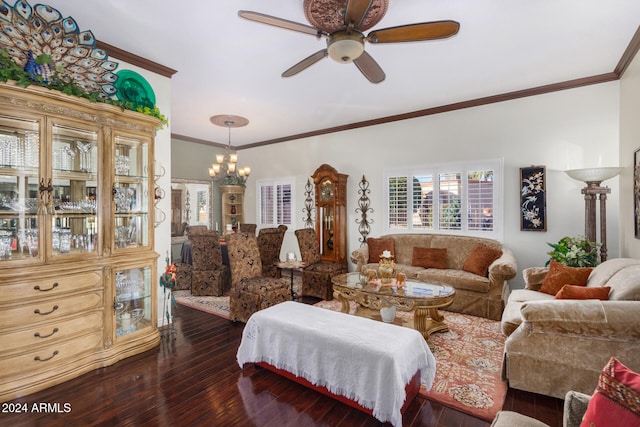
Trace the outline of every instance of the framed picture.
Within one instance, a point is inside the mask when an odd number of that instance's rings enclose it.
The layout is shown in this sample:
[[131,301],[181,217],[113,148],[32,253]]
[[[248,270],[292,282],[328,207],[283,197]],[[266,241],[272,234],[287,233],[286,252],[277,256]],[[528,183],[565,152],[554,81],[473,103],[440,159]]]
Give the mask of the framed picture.
[[634,184],[633,188],[634,194],[634,222],[635,238],[640,239],[640,149],[637,149],[634,153],[634,170],[633,168]]
[[521,231],[546,231],[546,191],[545,187],[546,171],[545,166],[533,166],[529,167],[520,168],[520,181],[521,185],[520,200],[521,222]]

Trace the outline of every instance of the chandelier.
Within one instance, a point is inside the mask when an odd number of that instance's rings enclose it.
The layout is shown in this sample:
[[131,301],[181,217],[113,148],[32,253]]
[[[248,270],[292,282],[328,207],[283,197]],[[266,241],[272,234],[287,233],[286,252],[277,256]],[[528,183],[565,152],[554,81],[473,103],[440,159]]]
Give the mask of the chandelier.
[[231,128],[246,126],[250,122],[246,118],[234,115],[215,115],[209,119],[214,125],[227,127],[228,131],[228,141],[225,154],[216,154],[216,163],[213,163],[208,170],[212,179],[216,180],[224,180],[230,184],[244,184],[251,171],[250,166],[238,167],[238,153],[232,153],[231,146]]

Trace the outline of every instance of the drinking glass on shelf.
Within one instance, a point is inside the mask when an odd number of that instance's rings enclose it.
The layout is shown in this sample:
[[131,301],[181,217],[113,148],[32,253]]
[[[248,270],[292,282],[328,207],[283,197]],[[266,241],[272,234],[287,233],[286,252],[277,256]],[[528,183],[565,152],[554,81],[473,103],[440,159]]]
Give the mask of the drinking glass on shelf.
[[30,253],[32,257],[34,257],[38,256],[38,230],[36,229],[30,229],[32,230],[28,230],[31,232],[28,241],[29,253]]
[[118,212],[129,212],[132,206],[134,195],[134,190],[130,188],[120,187],[115,189],[114,202],[115,200],[116,210]]
[[12,255],[12,248],[13,232],[8,230],[0,230],[0,259],[11,259]]
[[93,142],[84,143],[81,141],[75,141],[76,147],[80,154],[80,170],[83,172],[91,172],[91,164],[90,151],[93,145]]
[[117,175],[129,175],[130,167],[130,161],[129,157],[122,155],[116,155],[115,158],[115,170]]
[[60,239],[59,246],[59,252],[62,253],[66,253],[70,252],[71,244],[71,230],[67,228],[66,228],[59,230],[59,241]]

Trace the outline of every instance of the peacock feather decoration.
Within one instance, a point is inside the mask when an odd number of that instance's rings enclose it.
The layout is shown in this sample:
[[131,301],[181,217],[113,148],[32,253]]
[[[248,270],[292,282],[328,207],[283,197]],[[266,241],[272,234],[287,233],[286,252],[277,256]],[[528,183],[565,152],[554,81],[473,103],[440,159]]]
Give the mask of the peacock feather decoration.
[[0,48],[5,49],[16,64],[22,66],[26,72],[33,76],[37,76],[45,82],[52,78],[55,74],[61,78],[72,82],[87,93],[97,93],[100,97],[109,98],[117,92],[115,85],[118,77],[114,72],[119,63],[109,60],[106,50],[96,48],[96,40],[91,30],[81,31],[72,17],[63,18],[62,14],[52,6],[38,4],[32,7],[27,1],[18,1],[12,6],[3,1],[0,5]]

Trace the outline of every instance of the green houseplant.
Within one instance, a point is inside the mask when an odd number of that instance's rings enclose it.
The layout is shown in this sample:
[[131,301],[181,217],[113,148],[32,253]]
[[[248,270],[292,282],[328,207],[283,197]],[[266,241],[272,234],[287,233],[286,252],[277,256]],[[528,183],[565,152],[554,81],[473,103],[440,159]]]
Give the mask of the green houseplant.
[[545,265],[549,265],[550,261],[554,260],[571,267],[593,267],[599,264],[599,249],[601,244],[589,241],[585,236],[572,237],[566,236],[560,239],[558,243],[547,243],[552,249],[548,254],[550,258]]

